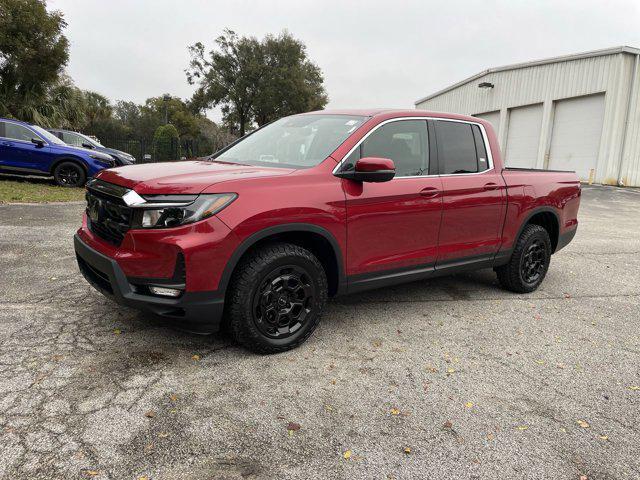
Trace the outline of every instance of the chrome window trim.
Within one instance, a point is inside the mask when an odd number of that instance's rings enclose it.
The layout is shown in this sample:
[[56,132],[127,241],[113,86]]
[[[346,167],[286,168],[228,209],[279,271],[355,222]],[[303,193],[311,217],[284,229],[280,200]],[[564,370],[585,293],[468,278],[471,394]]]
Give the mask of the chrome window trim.
[[484,127],[481,123],[471,121],[436,117],[419,116],[417,117],[399,117],[386,120],[380,123],[373,128],[350,149],[343,157],[332,171],[332,175],[338,172],[345,159],[349,157],[353,152],[357,148],[374,132],[379,128],[389,123],[393,122],[409,120],[425,120],[444,121],[462,123],[473,125],[477,125],[480,129],[487,154],[489,164],[489,168],[479,172],[451,174],[420,175],[410,176],[404,176],[394,177],[393,179],[419,178],[459,176],[480,175],[494,170],[494,165],[492,153],[489,143],[488,136]]

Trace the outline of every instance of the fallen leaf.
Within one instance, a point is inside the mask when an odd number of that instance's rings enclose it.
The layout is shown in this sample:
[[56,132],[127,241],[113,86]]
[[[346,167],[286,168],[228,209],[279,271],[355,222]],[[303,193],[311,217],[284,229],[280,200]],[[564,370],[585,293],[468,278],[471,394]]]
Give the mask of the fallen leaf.
[[600,435],[599,438],[604,441],[607,441],[608,440],[608,436],[606,435]]
[[301,426],[300,424],[293,422],[289,422],[287,426],[287,430],[288,430],[291,432],[300,430]]
[[585,475],[581,475],[579,478],[579,480],[588,480],[588,477]]
[[398,415],[400,414],[400,410],[396,408],[391,408],[390,412],[392,416],[393,415]]
[[142,476],[138,477],[138,480],[149,480],[149,477],[147,476]]
[[99,475],[100,472],[97,470],[88,470],[87,469],[86,474],[90,476],[95,476]]
[[379,348],[382,344],[382,342],[380,341],[373,341],[372,344],[375,348]]
[[169,398],[172,402],[176,402],[178,400],[178,396],[175,394],[171,394],[169,397]]
[[446,421],[445,421],[443,425],[443,429],[447,430],[451,430],[452,428],[452,422],[448,420]]
[[448,375],[449,374],[455,373],[456,370],[453,368],[448,368],[447,371]]
[[196,361],[199,361],[201,359],[200,355],[196,354],[194,354],[193,356],[192,354],[192,359]]
[[487,436],[487,440],[492,440],[494,439],[494,435],[492,433],[488,433]]
[[632,385],[634,386],[629,386],[629,389],[633,391],[640,391],[640,386]]
[[170,435],[166,432],[160,432],[158,435],[159,438],[166,438]]
[[119,329],[114,329],[113,332],[115,335],[119,335],[123,332]]
[[529,427],[526,425],[521,425],[516,427],[517,430],[522,430],[520,431],[527,430]]
[[151,418],[155,417],[156,413],[154,412],[156,411],[150,410],[144,414],[147,418]]
[[466,402],[465,405],[466,408],[471,408],[475,405],[471,402]]
[[564,298],[571,298],[571,294],[567,293],[565,293],[563,294]]
[[580,427],[585,428],[589,428],[590,426],[591,425],[587,422],[583,420],[577,420],[577,422],[576,422]]
[[410,447],[405,447],[404,449],[404,453],[406,454],[410,454],[411,452],[411,451]]
[[351,450],[346,450],[343,454],[344,459],[348,459],[347,460],[351,457],[352,453]]
[[434,373],[438,372],[438,369],[430,365],[428,365],[425,367],[428,372]]
[[324,407],[325,411],[330,412],[332,412],[334,409],[331,405],[327,404],[325,404]]

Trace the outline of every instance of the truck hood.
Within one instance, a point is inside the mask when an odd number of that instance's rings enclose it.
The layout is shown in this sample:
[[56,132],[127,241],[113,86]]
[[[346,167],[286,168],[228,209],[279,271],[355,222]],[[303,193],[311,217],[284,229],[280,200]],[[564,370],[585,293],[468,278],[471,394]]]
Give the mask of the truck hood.
[[198,194],[211,185],[227,181],[269,176],[278,176],[293,173],[293,169],[261,167],[210,161],[180,161],[130,165],[101,171],[96,177],[103,181],[133,189],[140,194]]

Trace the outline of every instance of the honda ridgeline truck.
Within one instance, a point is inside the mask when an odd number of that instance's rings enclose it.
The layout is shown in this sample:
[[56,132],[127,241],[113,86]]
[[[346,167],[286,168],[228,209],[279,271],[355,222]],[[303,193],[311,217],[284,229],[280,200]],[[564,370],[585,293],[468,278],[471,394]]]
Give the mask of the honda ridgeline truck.
[[239,343],[258,353],[273,353],[290,349],[304,342],[316,328],[328,297],[468,270],[493,268],[502,287],[521,294],[534,291],[545,278],[551,257],[574,238],[581,192],[576,173],[505,168],[491,124],[478,118],[421,111],[370,111],[322,111],[283,118],[251,133],[211,157],[196,161],[135,165],[104,170],[87,184],[87,211],[74,240],[79,268],[91,285],[116,302],[168,317],[184,328],[210,333],[224,326]]

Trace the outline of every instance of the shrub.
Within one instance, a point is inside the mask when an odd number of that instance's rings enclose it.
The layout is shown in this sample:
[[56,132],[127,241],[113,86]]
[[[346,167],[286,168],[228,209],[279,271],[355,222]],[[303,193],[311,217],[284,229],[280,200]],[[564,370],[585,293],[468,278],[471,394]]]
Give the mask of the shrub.
[[176,127],[171,124],[158,126],[154,134],[153,145],[153,161],[166,161],[179,159],[181,155],[180,148],[179,135]]

